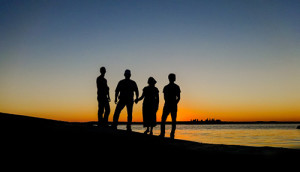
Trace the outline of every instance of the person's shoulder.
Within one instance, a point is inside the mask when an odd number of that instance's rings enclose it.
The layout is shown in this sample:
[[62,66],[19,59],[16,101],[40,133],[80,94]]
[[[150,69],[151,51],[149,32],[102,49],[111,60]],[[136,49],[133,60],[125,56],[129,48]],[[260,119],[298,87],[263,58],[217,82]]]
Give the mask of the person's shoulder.
[[104,78],[100,75],[101,76],[98,76],[96,80],[97,82],[101,82]]
[[164,86],[163,91],[164,92],[170,88],[170,84],[168,84]]
[[152,91],[158,91],[157,87],[147,86],[145,88]]
[[143,89],[143,91],[147,91],[149,88],[149,86],[145,86]]
[[180,92],[181,92],[181,90],[179,86],[180,85],[178,85],[174,83],[175,88]]
[[123,79],[118,82],[120,83],[124,83],[125,81],[125,79]]
[[164,91],[167,87],[168,89],[168,85],[165,85],[163,89]]
[[169,88],[173,90],[173,89],[177,89],[178,90],[179,89],[180,91],[180,88],[177,84],[173,83],[171,83],[167,85],[168,87]]
[[131,80],[129,80],[130,84],[135,87],[137,87],[137,85],[135,81]]
[[175,87],[180,88],[179,85],[178,85],[174,83],[174,85]]
[[118,82],[118,86],[120,86],[124,84],[124,80],[125,79],[121,80]]
[[135,81],[130,79],[129,81],[132,83],[136,84],[136,82]]

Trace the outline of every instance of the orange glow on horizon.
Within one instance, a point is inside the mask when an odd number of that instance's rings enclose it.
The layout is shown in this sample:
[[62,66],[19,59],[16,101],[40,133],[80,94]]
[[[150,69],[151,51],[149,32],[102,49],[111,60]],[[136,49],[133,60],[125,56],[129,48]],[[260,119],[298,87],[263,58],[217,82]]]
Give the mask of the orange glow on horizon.
[[[193,119],[204,120],[210,118],[219,119],[223,121],[234,121],[238,122],[249,121],[300,121],[300,117],[298,112],[292,112],[276,111],[278,112],[266,111],[257,112],[253,111],[233,111],[211,111],[208,109],[199,110],[197,109],[186,108],[179,105],[177,116],[177,121],[189,121]],[[7,113],[25,115],[49,119],[65,121],[74,122],[82,122],[97,121],[97,107],[90,110],[82,109],[81,110],[77,109],[74,111],[62,111],[64,110],[51,111],[48,113],[41,111],[24,111],[26,112],[18,111],[2,111],[3,113]],[[141,104],[140,106],[134,107],[133,114],[133,122],[141,122],[143,121]],[[119,122],[127,122],[127,111],[125,107],[120,115]],[[159,122],[161,121],[162,109],[164,107],[160,107],[157,113],[157,121]],[[115,106],[111,107],[111,112],[109,116],[109,121],[112,121]],[[171,121],[170,114],[167,121]]]
[[[214,102],[208,99],[200,100],[200,101],[192,97],[187,97],[190,95],[182,95],[182,99],[178,105],[177,121],[189,121],[193,119],[203,120],[210,118],[219,119],[223,121],[300,121],[300,109],[294,104],[290,104],[288,103],[276,106],[272,104],[247,103],[233,102],[228,101]],[[74,122],[80,122],[97,121],[97,110],[98,112],[97,100],[86,97],[80,99],[76,98],[71,100],[66,99],[47,99],[43,101],[38,101],[33,98],[29,101],[23,101],[11,103],[8,101],[4,102],[5,101],[0,102],[2,104],[0,111],[4,113],[18,114],[50,119]],[[143,122],[142,111],[142,102],[133,105],[133,122]],[[160,93],[160,100],[159,109],[157,113],[157,121],[160,122],[164,103],[162,93]],[[125,107],[120,115],[119,121],[126,122],[127,120],[127,111]],[[109,117],[109,121],[112,121],[116,105],[112,102],[110,102],[111,111]],[[170,114],[167,121],[171,121]],[[18,103],[18,106],[13,105]],[[9,100],[9,98],[5,99]]]

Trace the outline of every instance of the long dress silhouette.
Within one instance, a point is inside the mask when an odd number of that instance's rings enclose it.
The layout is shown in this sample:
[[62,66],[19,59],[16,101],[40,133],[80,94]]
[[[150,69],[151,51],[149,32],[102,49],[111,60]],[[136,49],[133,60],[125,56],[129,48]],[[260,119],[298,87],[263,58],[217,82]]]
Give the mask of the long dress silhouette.
[[153,127],[157,126],[156,125],[156,113],[158,109],[159,101],[159,91],[155,86],[156,82],[154,78],[152,77],[151,76],[148,80],[148,86],[144,87],[142,95],[136,102],[136,103],[141,100],[144,99],[143,104],[143,126],[148,128],[147,129],[145,132],[146,135],[149,131],[149,127],[151,128],[150,133],[152,136],[153,132]]

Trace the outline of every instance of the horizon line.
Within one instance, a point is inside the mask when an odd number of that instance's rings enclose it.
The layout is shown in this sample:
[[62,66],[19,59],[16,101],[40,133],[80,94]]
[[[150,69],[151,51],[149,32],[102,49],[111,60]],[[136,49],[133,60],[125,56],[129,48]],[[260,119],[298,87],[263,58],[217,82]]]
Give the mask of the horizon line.
[[[188,121],[177,121],[177,123],[181,123],[198,124],[221,124],[228,123],[226,124],[233,123],[300,123],[300,121],[290,120],[263,120],[245,121],[221,121],[223,120],[217,121],[207,121],[203,120],[202,122],[200,121],[192,121],[192,119]],[[0,112],[0,114],[6,114],[13,115],[24,116],[28,117],[44,119],[49,120],[60,121],[64,122],[77,123],[91,123],[95,122],[96,123],[98,121],[74,121],[54,119],[39,117],[35,115],[30,115],[18,114],[12,113]],[[132,121],[133,124],[139,123],[143,123],[143,121]],[[119,121],[119,123],[127,123],[127,121]],[[171,123],[171,121],[166,121],[167,124]],[[161,121],[157,121],[157,123],[161,123]],[[111,123],[110,121],[109,123]]]

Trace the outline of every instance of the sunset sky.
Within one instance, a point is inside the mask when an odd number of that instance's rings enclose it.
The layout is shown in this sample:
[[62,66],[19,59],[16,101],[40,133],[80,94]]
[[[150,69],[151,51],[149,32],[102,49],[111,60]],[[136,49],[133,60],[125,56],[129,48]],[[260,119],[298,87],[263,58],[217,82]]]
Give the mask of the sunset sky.
[[[115,105],[113,101],[115,89],[119,80],[123,79],[124,69],[130,69],[141,93],[147,82],[148,77],[153,76],[157,81],[156,85],[160,92],[160,104],[156,119],[160,121],[164,102],[162,92],[163,88],[168,82],[168,73],[175,73],[177,77],[176,83],[180,86],[182,95],[177,120],[184,121],[194,119],[216,118],[225,121],[300,121],[300,0],[294,0],[157,0],[106,0],[0,0],[0,112],[20,114],[67,121],[97,121],[97,96],[96,79],[99,75],[99,68],[104,65],[107,70],[107,78],[112,100],[109,121],[112,121]],[[133,108],[133,121],[142,121],[142,101]],[[127,121],[126,107],[120,115],[120,121]]]

